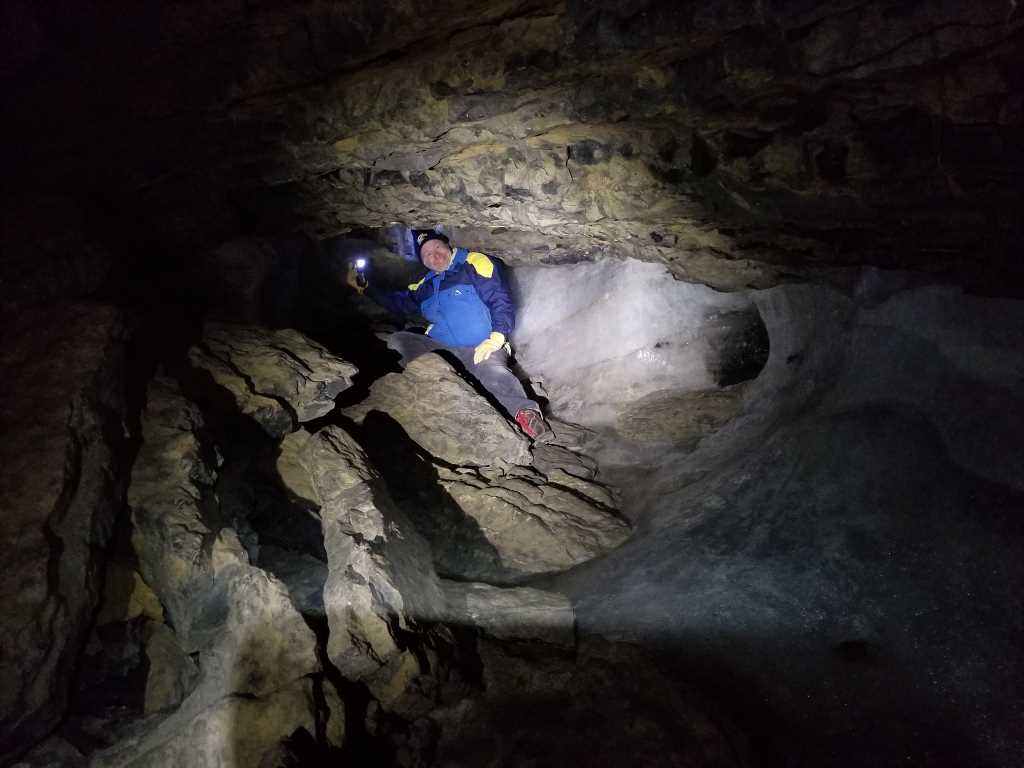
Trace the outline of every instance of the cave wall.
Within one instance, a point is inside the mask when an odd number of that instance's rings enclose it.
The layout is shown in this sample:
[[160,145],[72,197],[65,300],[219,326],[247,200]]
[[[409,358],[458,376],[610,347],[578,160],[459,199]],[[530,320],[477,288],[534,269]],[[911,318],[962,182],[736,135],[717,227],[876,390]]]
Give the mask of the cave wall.
[[724,288],[757,287],[855,262],[930,268],[1007,291],[997,277],[1014,271],[1020,232],[1022,14],[1013,3],[796,2],[489,2],[468,8],[442,0],[338,5],[321,2],[223,4],[198,12],[189,5],[32,4],[8,0],[3,11],[19,34],[3,60],[5,106],[12,138],[5,146],[12,193],[24,197],[61,189],[83,206],[94,229],[135,243],[126,259],[173,257],[241,233],[303,231],[319,237],[357,227],[448,222],[475,234],[509,261],[546,262],[625,255],[666,264],[674,275]]

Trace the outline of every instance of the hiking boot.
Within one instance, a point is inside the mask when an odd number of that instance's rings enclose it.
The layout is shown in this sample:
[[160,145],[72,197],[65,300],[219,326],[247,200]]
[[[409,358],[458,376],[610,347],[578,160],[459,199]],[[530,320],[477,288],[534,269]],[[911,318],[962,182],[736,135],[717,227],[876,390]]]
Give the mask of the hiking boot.
[[516,415],[515,420],[525,434],[536,442],[542,442],[548,439],[552,436],[552,432],[539,411],[531,409],[521,409]]

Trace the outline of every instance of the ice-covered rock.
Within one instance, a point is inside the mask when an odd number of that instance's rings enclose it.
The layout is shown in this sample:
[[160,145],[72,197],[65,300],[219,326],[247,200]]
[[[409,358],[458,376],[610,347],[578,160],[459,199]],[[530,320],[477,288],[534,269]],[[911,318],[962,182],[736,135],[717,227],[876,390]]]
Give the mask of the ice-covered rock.
[[189,360],[195,368],[207,371],[215,383],[230,393],[238,410],[255,421],[272,437],[279,437],[297,428],[298,424],[323,416],[334,407],[334,397],[351,385],[351,378],[357,371],[353,365],[331,354],[323,347],[296,331],[289,329],[273,330],[257,326],[210,322],[205,325],[202,341],[189,350]]
[[542,381],[554,414],[587,426],[621,425],[632,437],[644,439],[643,429],[652,428],[658,438],[680,430],[665,422],[674,418],[690,419],[685,410],[665,410],[664,401],[697,392],[711,392],[755,375],[768,357],[767,340],[763,325],[748,295],[723,294],[705,286],[674,281],[665,267],[647,262],[609,260],[597,263],[558,267],[519,267],[515,273],[519,296],[517,326],[513,336],[519,361],[532,377]]
[[389,417],[399,424],[408,436],[430,454],[448,464],[481,466],[503,464],[526,465],[531,461],[528,441],[516,432],[507,419],[460,377],[448,362],[436,354],[427,354],[415,359],[400,373],[388,374],[373,384],[369,396],[359,404],[345,410],[345,414],[360,424],[379,413]]

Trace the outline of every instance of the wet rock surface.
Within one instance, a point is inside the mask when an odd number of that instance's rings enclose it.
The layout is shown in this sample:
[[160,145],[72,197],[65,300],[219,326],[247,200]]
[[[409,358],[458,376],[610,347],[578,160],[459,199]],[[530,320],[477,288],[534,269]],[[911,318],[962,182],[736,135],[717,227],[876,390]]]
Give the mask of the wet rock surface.
[[206,325],[201,343],[189,350],[189,360],[194,367],[209,374],[215,384],[228,392],[239,412],[252,419],[272,437],[280,437],[296,429],[298,425],[324,415],[334,408],[334,398],[351,385],[351,378],[356,372],[355,367],[331,354],[324,348],[294,330],[271,330],[262,327],[210,322]]
[[0,447],[0,492],[5,510],[0,517],[0,534],[6,543],[6,565],[0,575],[0,592],[8,600],[0,622],[0,762],[12,758],[46,735],[62,717],[73,682],[73,673],[100,597],[103,556],[124,496],[126,448],[124,362],[126,332],[120,311],[101,305],[73,304],[65,306],[38,306],[0,313],[4,342],[0,358],[5,386],[0,415],[4,438]]

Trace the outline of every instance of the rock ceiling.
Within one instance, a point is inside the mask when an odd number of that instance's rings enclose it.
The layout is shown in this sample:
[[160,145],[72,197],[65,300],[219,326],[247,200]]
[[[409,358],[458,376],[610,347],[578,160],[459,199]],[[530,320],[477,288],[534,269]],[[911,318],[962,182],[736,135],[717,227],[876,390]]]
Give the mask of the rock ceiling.
[[1022,89],[1024,15],[1013,2],[806,1],[651,2],[376,0],[360,2],[220,3],[198,10],[190,3],[45,6],[19,0],[5,9],[19,36],[2,61],[10,131],[5,162],[19,200],[58,194],[79,201],[97,228],[124,233],[156,253],[184,251],[244,232],[304,232],[317,237],[399,221],[419,225],[443,221],[485,239],[490,250],[514,263],[629,256],[666,263],[675,276],[724,288],[760,287],[854,263],[1004,275],[1021,243]]

